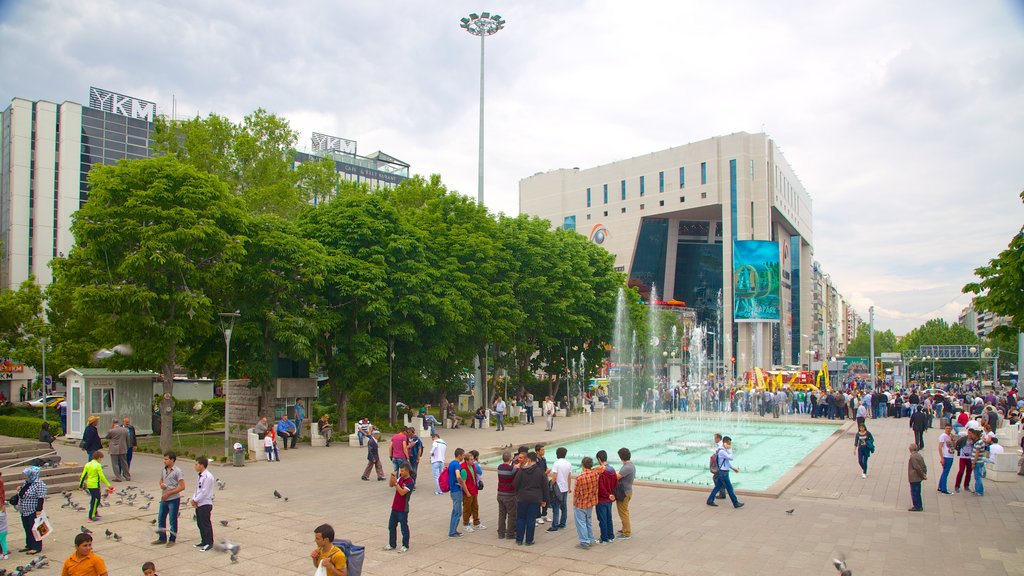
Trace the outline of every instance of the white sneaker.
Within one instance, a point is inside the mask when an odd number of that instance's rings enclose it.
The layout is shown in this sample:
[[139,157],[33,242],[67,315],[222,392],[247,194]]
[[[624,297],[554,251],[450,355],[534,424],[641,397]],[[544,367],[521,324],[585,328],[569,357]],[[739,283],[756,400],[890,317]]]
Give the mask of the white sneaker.
[[9,554],[2,554],[1,556],[0,554],[0,559],[4,560],[8,560],[9,558]]
[[395,549],[395,548],[389,545],[385,545],[382,549],[384,551],[391,551]]
[[470,533],[474,532],[474,528],[470,525],[465,525],[464,528],[464,532],[466,533]]
[[402,546],[398,549],[398,553],[404,553],[408,551],[408,548],[404,546]]
[[861,477],[864,478],[866,478],[866,473],[862,473]]
[[482,524],[477,524],[479,525],[475,525],[474,528],[476,530],[486,530],[487,527],[486,526]]
[[540,517],[536,519],[536,524],[540,525],[545,524],[546,520],[544,517]]

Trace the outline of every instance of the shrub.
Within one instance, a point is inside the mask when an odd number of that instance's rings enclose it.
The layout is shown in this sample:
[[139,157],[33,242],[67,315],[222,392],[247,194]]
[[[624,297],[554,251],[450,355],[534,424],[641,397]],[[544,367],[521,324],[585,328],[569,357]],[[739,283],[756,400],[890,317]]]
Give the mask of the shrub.
[[[23,438],[38,440],[43,420],[40,418],[34,418],[19,416],[6,416],[0,419],[0,435]],[[56,428],[56,432],[60,432],[59,424]],[[54,433],[54,428],[51,424],[51,433]]]

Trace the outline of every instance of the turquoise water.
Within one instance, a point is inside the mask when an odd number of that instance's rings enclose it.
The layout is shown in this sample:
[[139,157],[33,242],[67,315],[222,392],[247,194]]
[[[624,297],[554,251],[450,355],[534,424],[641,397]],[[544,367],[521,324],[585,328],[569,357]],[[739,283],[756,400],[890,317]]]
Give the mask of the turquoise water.
[[[610,463],[615,467],[620,464],[616,451],[623,446],[630,449],[638,480],[712,487],[713,481],[708,466],[713,447],[713,436],[716,432],[731,437],[735,464],[742,472],[729,475],[735,488],[750,490],[766,490],[835,431],[840,425],[785,423],[727,419],[670,419],[631,427],[570,442],[548,444],[545,456],[549,463],[554,461],[556,448],[563,446],[568,450],[567,459],[573,464],[574,474],[579,472],[581,459],[585,456],[593,456],[603,448],[608,454]],[[487,461],[492,466],[500,462],[500,458]]]

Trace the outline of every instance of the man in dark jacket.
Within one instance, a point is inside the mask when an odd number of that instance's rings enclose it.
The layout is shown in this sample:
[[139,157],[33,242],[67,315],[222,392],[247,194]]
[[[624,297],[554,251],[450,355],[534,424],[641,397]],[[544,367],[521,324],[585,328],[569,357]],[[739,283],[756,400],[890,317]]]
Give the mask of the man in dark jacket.
[[915,435],[915,443],[920,451],[924,445],[924,433],[928,426],[928,416],[926,412],[922,410],[916,410],[910,418],[910,426],[913,430]]
[[541,505],[547,502],[549,497],[548,481],[544,472],[538,467],[538,457],[536,452],[529,452],[526,457],[526,462],[513,477],[513,486],[516,492],[517,507],[516,518],[516,544],[533,545],[536,522]]

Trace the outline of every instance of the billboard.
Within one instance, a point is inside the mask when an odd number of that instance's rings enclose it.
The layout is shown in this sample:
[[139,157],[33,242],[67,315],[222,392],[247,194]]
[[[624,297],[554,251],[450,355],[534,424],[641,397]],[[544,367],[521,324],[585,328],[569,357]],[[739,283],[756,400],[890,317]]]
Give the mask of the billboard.
[[733,266],[734,322],[778,322],[780,318],[780,255],[778,243],[770,241],[734,241],[733,246]]

